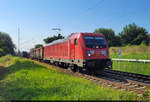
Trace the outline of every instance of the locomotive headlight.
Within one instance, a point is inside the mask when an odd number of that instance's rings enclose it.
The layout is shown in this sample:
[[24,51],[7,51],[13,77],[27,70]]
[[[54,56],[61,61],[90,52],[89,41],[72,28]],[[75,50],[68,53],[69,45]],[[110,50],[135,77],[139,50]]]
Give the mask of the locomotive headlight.
[[87,51],[87,54],[89,57],[94,54],[94,51]]
[[89,58],[91,55],[92,54],[88,54]]

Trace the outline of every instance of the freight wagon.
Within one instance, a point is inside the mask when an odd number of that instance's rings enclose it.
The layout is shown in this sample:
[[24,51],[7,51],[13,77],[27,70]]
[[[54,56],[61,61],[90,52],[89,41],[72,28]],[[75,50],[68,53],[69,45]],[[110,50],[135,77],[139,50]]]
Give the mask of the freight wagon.
[[31,49],[29,53],[30,57],[30,58],[34,59],[43,60],[44,55],[43,57],[44,52],[43,54],[44,48],[45,47],[42,47],[40,48]]

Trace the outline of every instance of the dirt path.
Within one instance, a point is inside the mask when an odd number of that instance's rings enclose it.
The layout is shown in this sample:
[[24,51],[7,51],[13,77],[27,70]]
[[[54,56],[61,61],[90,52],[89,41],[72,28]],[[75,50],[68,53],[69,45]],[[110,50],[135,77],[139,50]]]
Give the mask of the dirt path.
[[1,64],[0,65],[0,102],[2,101],[2,91],[3,87],[1,86],[3,86],[1,82],[1,80],[6,76],[4,75],[8,72],[8,68],[5,66]]
[[5,66],[1,64],[0,65],[0,79],[1,81],[4,77],[4,76],[8,70],[9,69]]

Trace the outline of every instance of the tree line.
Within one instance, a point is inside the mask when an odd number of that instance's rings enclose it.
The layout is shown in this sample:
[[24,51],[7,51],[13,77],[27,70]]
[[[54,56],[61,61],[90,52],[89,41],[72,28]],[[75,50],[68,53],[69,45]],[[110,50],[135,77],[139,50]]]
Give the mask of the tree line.
[[123,30],[124,31],[121,31],[117,36],[115,33],[113,29],[100,28],[95,30],[94,33],[96,33],[100,34],[100,33],[104,34],[107,40],[108,44],[110,47],[113,46],[118,46],[133,45],[138,45],[143,44],[147,46],[150,45],[150,35],[147,30],[143,27],[141,27],[137,25],[134,22],[133,24],[129,24],[124,27]]
[[6,33],[2,32],[0,32],[0,57],[7,54],[15,54],[14,50],[15,48],[15,46],[12,41],[10,36]]
[[[103,28],[99,28],[94,30],[94,33],[100,34],[104,34],[108,43],[109,47],[116,46],[134,45],[138,45],[143,44],[148,46],[149,44],[150,46],[150,34],[148,34],[148,31],[143,27],[141,27],[137,25],[134,23],[130,24],[129,24],[125,26],[121,32],[118,33],[120,34],[115,34],[115,31],[112,29]],[[43,40],[46,44],[50,43],[55,40],[59,39],[63,39],[65,37],[60,34],[56,35],[58,36],[54,36],[46,38]],[[38,45],[39,47],[39,44],[35,46],[36,49]]]
[[[137,25],[134,23],[130,24],[129,24],[124,27],[122,31],[117,34],[114,33],[116,32],[112,29],[103,28],[99,28],[94,30],[94,33],[100,34],[104,34],[108,43],[109,47],[116,46],[134,45],[138,45],[142,44],[148,46],[150,46],[150,35],[147,30],[143,27],[141,27]],[[0,56],[2,56],[8,54],[15,54],[15,50],[14,52],[15,46],[12,41],[10,36],[9,35],[9,34],[2,32],[0,32]],[[59,34],[57,35],[55,35],[51,37],[48,37],[42,40],[46,43],[44,44],[47,44],[53,42],[54,40],[63,39],[64,37],[63,35]],[[43,46],[42,44],[39,44],[35,45],[35,48],[38,48]]]

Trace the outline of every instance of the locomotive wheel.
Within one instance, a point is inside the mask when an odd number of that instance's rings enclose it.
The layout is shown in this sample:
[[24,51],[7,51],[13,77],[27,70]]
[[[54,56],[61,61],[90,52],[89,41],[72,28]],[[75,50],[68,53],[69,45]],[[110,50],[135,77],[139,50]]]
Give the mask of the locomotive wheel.
[[72,71],[75,72],[76,72],[76,69],[73,68]]
[[79,69],[76,65],[72,65],[71,68],[72,71],[74,72],[78,72],[79,70]]
[[78,72],[82,73],[83,71],[81,67],[78,67]]
[[68,67],[66,63],[62,63],[61,66],[65,69],[69,68]]
[[94,75],[94,70],[90,69],[92,68],[87,68],[85,73],[89,75]]
[[68,69],[68,66],[65,62],[64,64],[64,68],[67,69]]
[[77,70],[77,69],[73,67],[70,69],[74,72],[78,71]]

